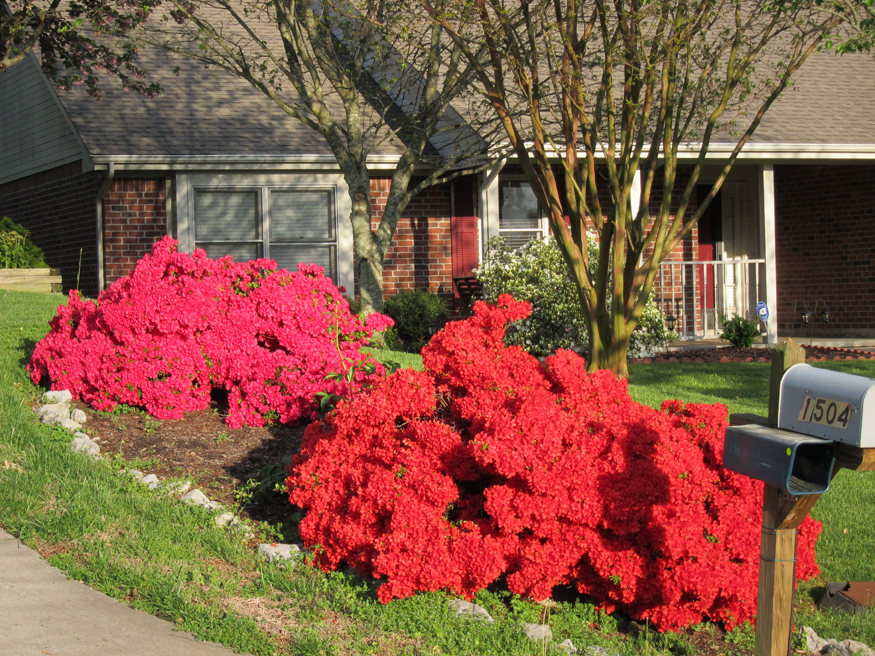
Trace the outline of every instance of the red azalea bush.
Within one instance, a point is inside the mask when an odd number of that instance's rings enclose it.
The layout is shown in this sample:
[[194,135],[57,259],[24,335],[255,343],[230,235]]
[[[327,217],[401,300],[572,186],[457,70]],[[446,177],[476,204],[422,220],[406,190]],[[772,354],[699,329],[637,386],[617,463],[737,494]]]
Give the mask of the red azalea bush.
[[[212,388],[225,388],[229,395],[229,427],[260,426],[272,421],[289,422],[316,416],[316,396],[319,392],[347,396],[384,372],[381,366],[359,351],[373,332],[391,325],[391,319],[372,313],[364,324],[349,312],[348,303],[319,266],[300,265],[297,272],[278,270],[275,262],[265,259],[237,264],[229,257],[212,260],[200,249],[189,255],[176,251],[177,242],[165,237],[138,263],[131,275],[118,280],[93,303],[71,290],[68,307],[60,306],[47,336],[37,344],[29,366],[34,383],[48,376],[54,389],[69,389],[74,395],[98,409],[111,410],[119,403],[142,407],[157,418],[180,419],[184,412],[208,408]],[[366,364],[375,372],[369,376],[363,373]]]
[[[659,411],[631,401],[626,383],[607,372],[586,373],[583,358],[562,350],[542,364],[520,348],[503,344],[504,326],[529,314],[530,306],[503,295],[497,307],[477,303],[473,319],[449,324],[422,352],[427,372],[398,371],[353,401],[340,403],[330,421],[310,425],[287,482],[292,502],[307,511],[299,530],[324,570],[336,568],[341,561],[387,582],[377,591],[382,602],[423,590],[449,589],[468,598],[503,573],[511,591],[538,599],[549,597],[555,585],[573,585],[609,610],[617,607],[666,631],[710,619],[732,626],[755,616],[763,484],[722,469],[726,407],[667,401]],[[813,547],[821,525],[808,518],[800,529],[797,574],[804,579],[817,573]]]

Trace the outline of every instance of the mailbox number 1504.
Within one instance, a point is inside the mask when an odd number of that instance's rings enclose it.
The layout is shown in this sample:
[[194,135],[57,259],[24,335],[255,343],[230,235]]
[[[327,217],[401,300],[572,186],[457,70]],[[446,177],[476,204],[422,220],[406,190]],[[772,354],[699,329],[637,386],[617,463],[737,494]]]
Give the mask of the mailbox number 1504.
[[804,396],[801,410],[798,420],[843,429],[848,427],[851,411],[851,407],[849,403],[829,399]]

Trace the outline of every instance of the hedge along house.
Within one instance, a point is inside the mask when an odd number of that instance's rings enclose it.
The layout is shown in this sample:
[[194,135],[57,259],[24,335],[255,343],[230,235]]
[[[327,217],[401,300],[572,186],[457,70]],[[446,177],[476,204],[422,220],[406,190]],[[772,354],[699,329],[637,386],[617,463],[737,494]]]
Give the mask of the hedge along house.
[[[50,264],[62,270],[65,286],[93,295],[126,273],[164,234],[178,238],[183,251],[204,247],[211,256],[270,257],[287,269],[300,261],[321,263],[337,283],[353,291],[353,251],[346,186],[328,147],[319,135],[285,114],[245,82],[221,71],[206,71],[192,62],[151,52],[147,68],[166,90],[162,97],[147,99],[106,86],[104,101],[94,102],[80,89],[59,92],[47,81],[33,57],[0,78],[0,212],[27,226]],[[688,339],[716,335],[718,314],[754,316],[758,300],[769,306],[768,340],[783,336],[875,337],[875,120],[875,62],[869,57],[816,55],[802,69],[795,84],[769,112],[704,219],[664,265],[654,295],[665,312],[678,318],[678,331]],[[490,237],[503,236],[516,245],[547,233],[546,223],[529,186],[512,161],[502,160],[478,176],[467,176],[425,191],[409,205],[385,261],[385,293],[420,287],[458,296]],[[372,204],[378,221],[398,152],[388,146],[370,158]],[[709,158],[715,164],[702,175],[703,188],[716,177],[717,165],[734,143],[713,143]],[[804,308],[810,309],[808,325],[801,320]],[[829,323],[823,323],[822,309],[829,308]]]

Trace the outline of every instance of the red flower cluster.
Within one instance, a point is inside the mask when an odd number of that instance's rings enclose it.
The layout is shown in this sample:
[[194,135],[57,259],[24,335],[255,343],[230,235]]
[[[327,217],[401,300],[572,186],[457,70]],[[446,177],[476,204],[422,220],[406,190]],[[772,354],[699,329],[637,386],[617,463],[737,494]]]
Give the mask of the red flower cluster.
[[276,263],[267,259],[237,264],[229,257],[211,260],[202,249],[191,255],[177,252],[175,241],[165,237],[136,266],[132,274],[117,281],[93,303],[71,290],[68,307],[60,306],[47,336],[38,343],[29,366],[34,383],[47,376],[55,389],[66,389],[98,409],[110,410],[120,403],[142,407],[158,418],[181,418],[184,412],[207,408],[213,387],[227,389],[229,396],[228,426],[263,425],[271,421],[289,422],[316,416],[316,395],[321,392],[345,396],[366,385],[373,376],[362,373],[363,363],[372,363],[376,375],[384,372],[381,366],[359,351],[373,332],[392,324],[388,317],[370,314],[366,325],[349,312],[348,303],[320,267],[301,265],[296,273],[277,269]]
[[[422,352],[427,372],[397,371],[354,401],[340,404],[328,422],[309,426],[300,456],[289,470],[290,500],[307,511],[299,530],[323,569],[333,569],[343,560],[364,574],[388,578],[377,594],[384,601],[420,590],[449,589],[467,597],[504,573],[511,591],[538,599],[549,597],[555,585],[574,585],[609,610],[619,607],[636,619],[648,618],[659,629],[672,629],[710,619],[732,626],[755,616],[763,485],[722,468],[726,407],[667,401],[660,412],[631,400],[625,382],[604,371],[588,375],[581,357],[563,350],[542,364],[520,348],[503,345],[504,325],[529,313],[529,306],[504,295],[497,306],[476,305],[473,319],[449,324]],[[808,518],[800,530],[797,573],[802,579],[817,574],[813,547],[821,525]]]

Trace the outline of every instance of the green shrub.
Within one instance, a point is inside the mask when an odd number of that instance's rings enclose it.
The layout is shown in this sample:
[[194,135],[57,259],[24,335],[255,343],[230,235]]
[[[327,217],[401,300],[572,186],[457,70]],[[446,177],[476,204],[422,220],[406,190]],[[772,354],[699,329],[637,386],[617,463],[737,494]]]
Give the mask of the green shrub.
[[41,249],[34,244],[28,237],[28,232],[23,226],[16,224],[8,217],[1,217],[0,222],[0,268],[47,268]]
[[[474,272],[484,289],[484,298],[493,304],[501,293],[510,293],[515,299],[530,301],[533,311],[529,318],[515,322],[506,332],[506,343],[519,345],[533,355],[546,356],[561,348],[582,352],[587,349],[589,340],[582,312],[574,285],[567,273],[566,265],[554,240],[548,239],[533,240],[518,250],[512,250],[501,237],[488,241],[483,265]],[[646,351],[653,351],[678,338],[676,333],[667,331],[662,310],[650,299],[632,336],[628,355],[635,357]],[[595,265],[598,261],[598,248],[593,235],[588,235],[589,261]]]
[[760,329],[757,321],[748,319],[738,315],[728,318],[723,315],[719,315],[719,320],[723,328],[720,338],[724,340],[729,341],[732,346],[738,348],[749,348],[760,335]]
[[424,289],[417,289],[411,292],[403,290],[385,301],[385,313],[395,321],[394,333],[397,337],[398,343],[391,346],[395,349],[418,353],[430,338],[429,329],[429,324],[443,324],[449,316],[449,308],[445,299],[437,294]]

